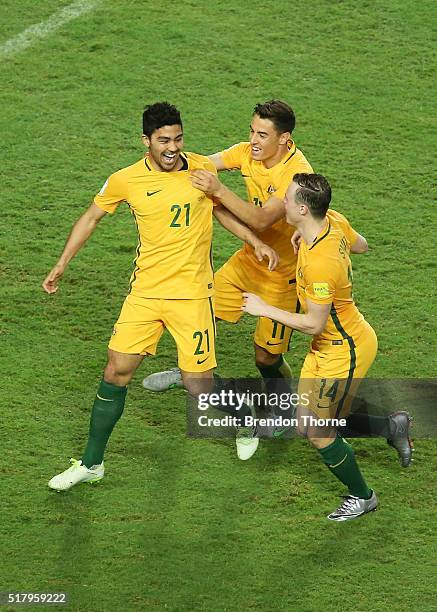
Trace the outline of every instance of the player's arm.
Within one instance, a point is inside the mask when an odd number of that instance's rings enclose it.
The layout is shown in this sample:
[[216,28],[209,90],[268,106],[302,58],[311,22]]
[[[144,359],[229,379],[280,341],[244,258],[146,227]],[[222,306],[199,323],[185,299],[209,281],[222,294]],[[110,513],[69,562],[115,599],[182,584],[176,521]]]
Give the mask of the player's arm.
[[315,303],[308,299],[306,300],[308,312],[304,314],[291,313],[272,306],[266,303],[259,297],[250,293],[243,293],[244,302],[242,308],[242,310],[255,316],[261,316],[269,318],[279,322],[286,326],[297,330],[303,333],[311,335],[318,335],[325,329],[330,311],[331,303],[325,304]]
[[262,232],[272,225],[286,215],[284,201],[272,195],[261,207],[259,207],[242,199],[220,182],[216,175],[205,170],[195,170],[191,172],[191,178],[193,186],[219,201],[224,206],[237,217],[246,224],[258,232]]
[[261,261],[266,257],[269,262],[268,268],[271,271],[275,269],[279,262],[279,256],[272,248],[261,241],[251,229],[244,224],[222,205],[216,205],[213,210],[213,214],[223,227],[231,233],[253,247],[258,260]]
[[357,234],[357,236],[354,242],[351,246],[351,253],[362,254],[362,253],[366,253],[368,250],[368,245],[367,241],[363,235]]
[[221,153],[216,153],[208,156],[209,160],[213,163],[217,171],[221,171],[226,170],[228,169],[225,164],[222,156]]
[[100,220],[107,214],[93,202],[83,215],[74,224],[65,244],[63,251],[56,264],[43,282],[42,287],[47,293],[52,294],[56,292],[58,288],[58,283],[62,276],[68,264],[86,242],[94,231]]

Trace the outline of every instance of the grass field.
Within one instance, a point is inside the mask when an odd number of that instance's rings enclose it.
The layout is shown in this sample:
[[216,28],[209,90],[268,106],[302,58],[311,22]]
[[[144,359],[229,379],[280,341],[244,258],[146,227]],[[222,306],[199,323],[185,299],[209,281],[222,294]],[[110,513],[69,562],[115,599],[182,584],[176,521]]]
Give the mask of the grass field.
[[[360,308],[379,334],[380,351],[370,375],[385,378],[432,378],[437,370],[435,334],[435,207],[431,200],[432,153],[436,146],[432,88],[435,65],[430,29],[437,12],[431,0],[354,1],[241,2],[100,0],[91,10],[6,55],[3,45],[34,24],[43,24],[70,2],[59,1],[5,0],[1,8],[0,71],[2,194],[1,239],[2,498],[0,591],[69,592],[71,610],[338,611],[354,612],[416,609],[426,612],[435,609],[435,513],[432,483],[436,465],[435,440],[416,440],[416,463],[404,472],[383,439],[353,442],[362,468],[381,500],[380,511],[348,524],[329,524],[323,516],[333,509],[342,490],[304,441],[265,441],[251,462],[238,464],[231,441],[192,440],[185,437],[185,397],[179,390],[159,397],[145,393],[140,384],[145,374],[174,365],[176,353],[172,338],[164,336],[157,357],[145,362],[131,384],[124,416],[113,434],[106,457],[107,477],[99,487],[79,487],[63,495],[50,492],[45,482],[74,456],[79,457],[86,438],[90,408],[105,360],[107,340],[128,287],[137,234],[127,209],[103,221],[89,243],[71,264],[56,296],[44,295],[39,285],[57,259],[72,224],[111,172],[141,158],[141,114],[144,104],[167,98],[183,112],[186,149],[209,154],[246,138],[253,106],[274,96],[289,100],[297,115],[295,139],[315,168],[329,177],[334,189],[334,207],[347,215],[372,246],[369,255],[354,261],[355,290]],[[219,373],[229,376],[257,376],[252,354],[253,321],[248,318],[237,326],[219,325],[218,352]],[[213,242],[216,270],[239,244],[217,226]],[[299,336],[289,357],[297,375],[308,341]],[[243,195],[241,178],[228,174],[225,182]]]

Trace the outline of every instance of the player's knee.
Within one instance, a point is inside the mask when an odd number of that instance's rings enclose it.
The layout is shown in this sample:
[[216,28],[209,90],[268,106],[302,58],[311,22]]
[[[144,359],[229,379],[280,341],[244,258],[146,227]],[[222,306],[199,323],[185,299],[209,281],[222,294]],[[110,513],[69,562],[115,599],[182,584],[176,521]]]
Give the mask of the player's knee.
[[310,435],[307,434],[307,436],[308,442],[315,448],[319,448],[320,444],[319,446],[320,439],[313,433]]
[[330,444],[334,441],[336,436],[335,432],[332,433],[324,430],[318,431],[314,431],[312,430],[308,432],[307,438],[310,443],[314,448],[319,449],[324,448]]
[[214,378],[200,377],[199,378],[193,377],[187,377],[185,376],[183,380],[184,386],[188,393],[193,397],[198,398],[202,394],[207,394],[211,393],[214,387]]
[[127,385],[133,375],[132,371],[128,370],[124,367],[122,367],[113,360],[109,360],[105,368],[104,373],[104,380],[109,383],[119,386],[123,386]]
[[265,367],[272,366],[280,360],[280,355],[275,355],[270,353],[263,348],[256,345],[255,348],[255,361],[257,367]]

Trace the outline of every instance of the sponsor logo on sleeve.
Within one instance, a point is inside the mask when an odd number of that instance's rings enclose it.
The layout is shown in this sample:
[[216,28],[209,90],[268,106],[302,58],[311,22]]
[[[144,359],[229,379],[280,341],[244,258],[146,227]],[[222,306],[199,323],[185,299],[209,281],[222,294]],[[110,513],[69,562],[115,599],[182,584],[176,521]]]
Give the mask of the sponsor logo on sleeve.
[[329,289],[328,283],[313,283],[313,289],[314,295],[320,298],[327,298],[331,296]]

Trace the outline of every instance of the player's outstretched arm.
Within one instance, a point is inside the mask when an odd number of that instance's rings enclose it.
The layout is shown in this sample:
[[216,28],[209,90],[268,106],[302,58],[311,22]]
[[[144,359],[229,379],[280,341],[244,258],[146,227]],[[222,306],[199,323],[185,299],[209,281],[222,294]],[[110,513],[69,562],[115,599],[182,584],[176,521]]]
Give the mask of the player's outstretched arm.
[[306,300],[308,312],[304,314],[291,313],[272,306],[263,301],[260,297],[250,293],[243,293],[244,302],[242,308],[243,311],[255,316],[261,316],[269,318],[279,322],[289,327],[310,335],[318,335],[325,329],[331,306],[331,304],[317,304],[308,299]]
[[93,203],[81,217],[75,223],[68,237],[62,253],[58,261],[42,283],[42,287],[47,293],[52,294],[58,290],[58,283],[62,276],[68,264],[86,242],[93,232],[100,220],[105,216],[106,212]]
[[259,261],[263,261],[264,257],[268,259],[268,268],[271,272],[276,268],[279,262],[279,257],[275,250],[268,245],[262,242],[251,229],[244,224],[238,219],[228,210],[221,205],[216,205],[213,210],[214,215],[219,222],[232,234],[251,245],[254,249],[255,255]]
[[362,253],[366,253],[368,250],[368,244],[366,239],[362,235],[358,234],[357,238],[351,246],[351,253],[362,254]]
[[225,164],[223,159],[221,153],[216,153],[214,154],[208,156],[208,157],[212,163],[213,163],[216,168],[217,172],[218,171],[228,170],[228,169]]
[[256,231],[261,232],[265,230],[280,219],[285,216],[285,206],[282,199],[272,196],[260,207],[253,204],[242,199],[220,182],[216,175],[206,170],[195,170],[191,172],[191,178],[193,186],[213,197],[217,200],[238,218]]

